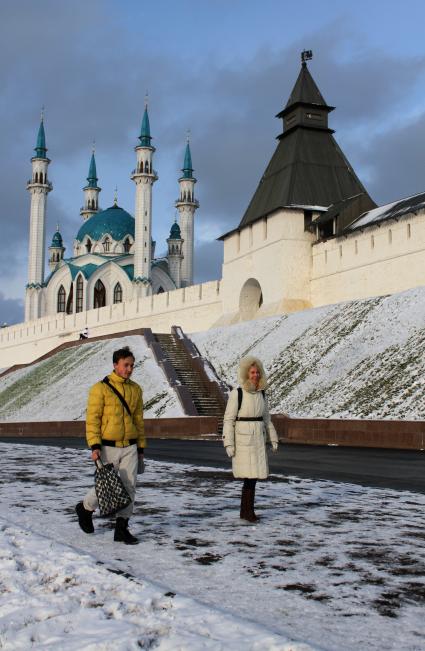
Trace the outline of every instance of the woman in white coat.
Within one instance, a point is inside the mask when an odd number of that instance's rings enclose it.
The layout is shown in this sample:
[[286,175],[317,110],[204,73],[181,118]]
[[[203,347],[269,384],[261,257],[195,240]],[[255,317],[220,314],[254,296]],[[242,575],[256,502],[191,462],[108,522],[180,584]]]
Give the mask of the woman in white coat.
[[254,511],[255,487],[258,479],[267,479],[269,472],[266,445],[269,441],[275,453],[278,448],[278,437],[270,416],[265,395],[265,391],[267,384],[264,369],[260,360],[250,355],[241,359],[239,367],[238,381],[240,386],[231,391],[224,416],[223,439],[225,448],[228,455],[232,460],[232,467],[234,478],[243,479],[240,514],[240,518],[255,523],[258,519]]

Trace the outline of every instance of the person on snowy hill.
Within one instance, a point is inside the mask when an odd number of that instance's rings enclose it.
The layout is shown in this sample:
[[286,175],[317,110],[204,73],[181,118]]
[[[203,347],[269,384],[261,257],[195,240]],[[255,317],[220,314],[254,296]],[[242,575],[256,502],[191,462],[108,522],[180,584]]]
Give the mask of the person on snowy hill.
[[[112,463],[119,472],[122,481],[132,500],[127,507],[117,512],[114,541],[137,545],[138,541],[128,530],[128,521],[133,512],[137,475],[138,471],[143,472],[144,449],[146,445],[144,430],[142,388],[130,379],[134,367],[135,359],[130,349],[126,347],[113,352],[113,372],[101,381],[91,387],[88,400],[86,422],[86,436],[88,444],[91,448],[93,462],[100,458],[103,464]],[[83,501],[77,504],[76,511],[81,529],[86,533],[94,533],[92,516],[99,503],[93,487],[86,495]]]
[[243,479],[240,513],[240,518],[249,522],[256,522],[258,518],[254,511],[255,490],[257,479],[267,479],[269,472],[266,445],[269,441],[275,453],[278,448],[278,437],[269,413],[265,392],[267,385],[264,369],[260,360],[250,355],[241,359],[239,367],[238,381],[240,386],[231,391],[224,415],[223,440],[227,454],[232,460],[232,467],[234,478]]

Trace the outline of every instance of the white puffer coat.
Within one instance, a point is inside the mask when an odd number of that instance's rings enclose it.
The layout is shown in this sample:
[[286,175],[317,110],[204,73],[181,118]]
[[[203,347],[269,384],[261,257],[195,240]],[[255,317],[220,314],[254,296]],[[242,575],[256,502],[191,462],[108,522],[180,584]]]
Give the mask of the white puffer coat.
[[[240,363],[238,380],[243,392],[241,409],[238,414],[238,390],[233,388],[229,398],[224,416],[223,439],[225,448],[232,447],[236,450],[231,462],[234,478],[248,478],[267,479],[269,472],[266,446],[267,442],[278,442],[278,437],[268,410],[267,402],[262,393],[266,388],[267,384],[263,366],[257,358],[249,356],[242,359]],[[250,367],[255,364],[259,370],[261,375],[259,385],[256,391],[248,380],[248,372]],[[237,416],[242,417],[262,417],[264,421],[236,421]]]

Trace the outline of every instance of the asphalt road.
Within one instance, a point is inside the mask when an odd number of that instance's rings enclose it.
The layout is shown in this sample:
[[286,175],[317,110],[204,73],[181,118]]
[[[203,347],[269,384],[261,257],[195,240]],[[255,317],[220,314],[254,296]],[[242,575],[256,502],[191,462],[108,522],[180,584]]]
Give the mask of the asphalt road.
[[[326,446],[291,445],[281,445],[277,454],[270,454],[269,459],[271,472],[314,479],[325,479],[355,483],[368,486],[408,490],[425,494],[425,452],[416,451],[388,450]],[[231,465],[220,442],[210,441],[166,440],[150,439],[145,457],[159,460],[225,468],[230,469]],[[52,445],[66,447],[84,448],[86,445],[84,439],[66,438],[57,439],[49,438],[16,438],[0,437],[0,441],[24,443],[30,445]]]

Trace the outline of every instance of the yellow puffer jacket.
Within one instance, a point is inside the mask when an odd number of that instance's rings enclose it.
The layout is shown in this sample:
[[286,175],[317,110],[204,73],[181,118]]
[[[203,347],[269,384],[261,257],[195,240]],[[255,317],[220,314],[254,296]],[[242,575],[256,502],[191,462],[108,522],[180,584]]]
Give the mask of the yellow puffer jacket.
[[144,432],[143,412],[142,389],[138,384],[129,379],[125,380],[113,372],[108,377],[110,382],[125,399],[131,411],[132,418],[111,388],[101,381],[91,387],[88,399],[86,419],[86,437],[89,446],[101,445],[101,439],[116,441],[118,447],[127,447],[130,439],[137,439],[137,447],[142,448],[146,447],[146,442]]

